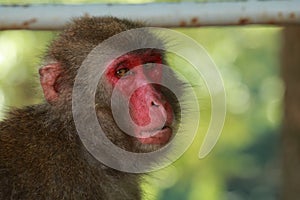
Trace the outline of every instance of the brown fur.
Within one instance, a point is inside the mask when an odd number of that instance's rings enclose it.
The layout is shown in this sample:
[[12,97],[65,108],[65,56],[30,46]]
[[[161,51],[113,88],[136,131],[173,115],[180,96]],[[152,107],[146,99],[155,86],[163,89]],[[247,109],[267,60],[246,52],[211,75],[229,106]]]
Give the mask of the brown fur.
[[[102,200],[115,199],[140,199],[140,191],[137,176],[113,170],[96,161],[85,149],[78,138],[73,122],[69,98],[71,94],[62,94],[60,100],[54,105],[42,104],[12,111],[8,114],[5,120],[0,123],[0,199],[20,199],[24,200],[43,199],[56,200],[65,199],[79,200],[86,199]],[[64,88],[71,87],[74,76],[81,63],[90,51],[103,40],[119,32],[141,26],[142,24],[110,17],[104,18],[85,18],[76,19],[66,27],[65,31],[51,44],[47,59],[51,61],[60,62],[65,76],[61,75],[61,82]],[[106,127],[114,126],[113,122],[107,121]],[[110,115],[109,111],[103,111],[101,116]]]
[[[0,123],[0,200],[8,199],[37,200],[41,199],[58,200],[62,199],[81,200],[136,200],[141,199],[139,183],[139,176],[114,170],[102,164],[89,154],[82,144],[75,129],[71,107],[72,88],[75,76],[79,67],[90,51],[105,39],[116,34],[130,29],[142,27],[141,23],[109,17],[103,18],[91,17],[85,17],[76,19],[66,26],[65,31],[51,44],[46,58],[47,62],[54,62],[60,64],[62,71],[57,81],[57,86],[60,98],[54,102],[31,106],[9,112],[5,120]],[[137,152],[145,150],[117,127],[112,117],[109,101],[112,89],[103,83],[99,83],[101,91],[97,91],[96,98],[96,108],[99,121],[106,122],[101,124],[105,132],[109,133],[108,137],[116,144],[124,149]],[[146,38],[144,35],[136,39],[137,44],[142,41],[151,43],[160,41],[149,34]],[[172,94],[167,94],[167,100],[171,102],[175,112],[178,103]]]
[[140,199],[137,176],[131,174],[127,174],[113,170],[102,165],[87,153],[76,135],[76,131],[72,122],[61,123],[57,118],[61,116],[53,116],[48,105],[37,105],[22,110],[18,110],[11,112],[7,119],[0,124],[0,199],[22,199],[26,200],[39,199],[99,199]]

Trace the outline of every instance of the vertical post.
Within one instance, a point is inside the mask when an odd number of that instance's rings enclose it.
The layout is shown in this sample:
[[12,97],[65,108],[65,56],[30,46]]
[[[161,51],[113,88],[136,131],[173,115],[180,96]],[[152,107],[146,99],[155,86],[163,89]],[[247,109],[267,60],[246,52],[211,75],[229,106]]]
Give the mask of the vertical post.
[[282,167],[283,171],[283,198],[281,199],[288,200],[293,200],[300,199],[300,26],[287,26],[283,32],[282,65],[282,75],[285,83],[286,89],[284,102],[283,133],[283,163]]

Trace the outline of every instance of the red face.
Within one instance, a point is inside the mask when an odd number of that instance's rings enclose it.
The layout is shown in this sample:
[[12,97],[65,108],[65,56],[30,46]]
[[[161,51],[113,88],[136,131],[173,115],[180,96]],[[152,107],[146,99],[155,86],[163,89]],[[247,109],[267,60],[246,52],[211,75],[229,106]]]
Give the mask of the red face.
[[117,88],[121,94],[129,99],[129,110],[132,120],[135,124],[134,128],[134,134],[140,143],[145,144],[160,144],[158,145],[166,144],[170,139],[172,135],[172,130],[171,125],[173,121],[173,111],[170,103],[166,101],[164,96],[160,90],[159,86],[152,83],[161,83],[162,75],[162,56],[160,52],[150,50],[140,53],[129,53],[115,60],[108,66],[108,70],[106,72],[106,77],[110,83],[114,86],[118,84]]

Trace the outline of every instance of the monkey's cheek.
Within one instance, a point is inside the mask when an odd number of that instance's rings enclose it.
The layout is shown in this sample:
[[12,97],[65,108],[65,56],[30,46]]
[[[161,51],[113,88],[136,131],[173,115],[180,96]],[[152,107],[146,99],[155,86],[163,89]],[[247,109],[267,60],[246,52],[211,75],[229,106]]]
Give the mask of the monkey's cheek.
[[[166,127],[161,130],[159,130],[154,133],[145,133],[150,135],[152,136],[148,137],[139,137],[137,136],[138,141],[143,144],[154,144],[163,145],[168,143],[172,136],[172,129],[170,127]],[[144,133],[143,133],[144,136],[146,134]]]

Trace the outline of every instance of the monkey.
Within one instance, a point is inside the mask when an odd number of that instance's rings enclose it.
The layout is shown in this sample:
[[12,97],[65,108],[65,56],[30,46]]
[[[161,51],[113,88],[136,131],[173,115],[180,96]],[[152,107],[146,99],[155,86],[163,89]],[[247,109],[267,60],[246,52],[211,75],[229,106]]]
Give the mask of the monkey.
[[[137,174],[124,172],[109,167],[99,161],[86,149],[77,133],[72,112],[72,90],[78,70],[88,55],[98,44],[115,35],[128,30],[145,27],[144,23],[111,17],[86,17],[74,18],[50,45],[45,57],[45,63],[39,70],[41,84],[45,99],[43,103],[9,111],[4,120],[0,122],[0,199],[25,200],[39,199],[102,200],[137,200],[142,198],[142,192],[140,188],[141,176]],[[97,118],[107,137],[115,145],[127,151],[138,153],[146,153],[160,149],[170,142],[174,136],[180,113],[180,108],[177,97],[166,88],[158,84],[152,84],[151,80],[158,83],[162,80],[164,71],[161,66],[166,63],[165,52],[159,49],[147,48],[129,52],[113,60],[105,67],[105,71],[99,81],[95,97],[95,110]],[[121,98],[117,101],[120,111],[126,106],[122,101],[122,97],[129,99],[129,112],[133,122],[139,126],[131,127],[132,135],[127,134],[119,128],[112,115],[111,102],[112,92],[115,87]],[[146,33],[135,39],[136,43],[155,43],[164,45],[162,40],[151,34]],[[171,69],[168,74],[180,85],[180,82]],[[123,48],[129,40],[124,41],[117,48]],[[136,90],[130,95],[130,88],[137,86]],[[82,77],[81,84],[89,77]],[[138,86],[141,82],[146,84],[138,88]]]

